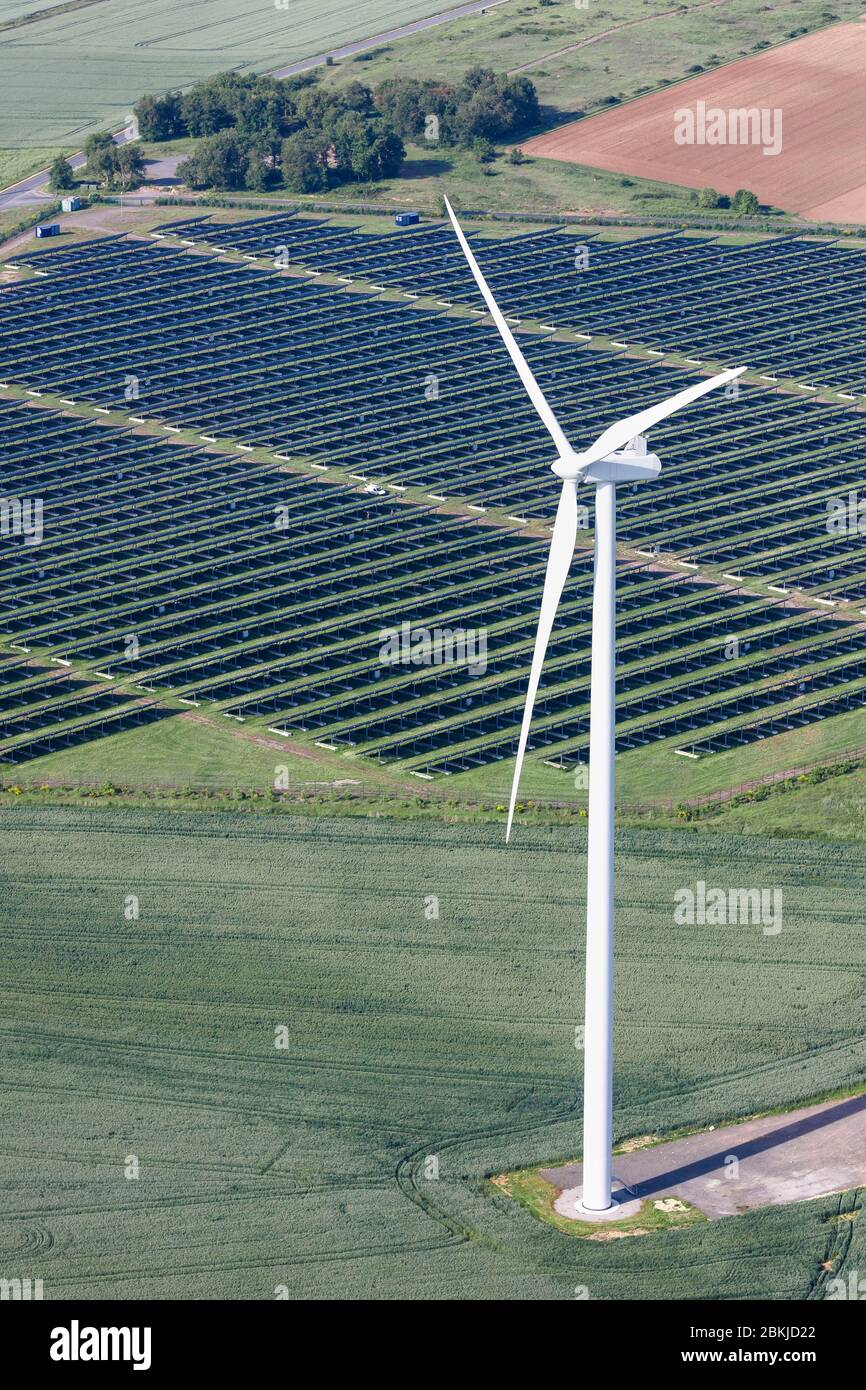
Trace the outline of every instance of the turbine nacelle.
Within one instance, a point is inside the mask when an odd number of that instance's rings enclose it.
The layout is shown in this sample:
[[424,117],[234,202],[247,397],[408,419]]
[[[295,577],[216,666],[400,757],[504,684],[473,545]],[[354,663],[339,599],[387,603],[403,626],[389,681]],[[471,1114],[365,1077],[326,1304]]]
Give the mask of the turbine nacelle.
[[661,470],[661,462],[657,456],[647,452],[647,442],[645,436],[636,436],[625,449],[615,451],[604,457],[587,463],[583,455],[570,450],[567,455],[559,457],[551,466],[554,473],[564,481],[631,483],[651,480],[658,476]]

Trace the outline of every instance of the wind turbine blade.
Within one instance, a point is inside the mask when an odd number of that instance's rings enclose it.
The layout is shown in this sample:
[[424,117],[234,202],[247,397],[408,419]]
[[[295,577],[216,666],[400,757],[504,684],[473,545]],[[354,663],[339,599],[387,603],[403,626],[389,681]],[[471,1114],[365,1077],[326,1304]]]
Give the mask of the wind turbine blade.
[[550,433],[561,456],[569,455],[571,450],[567,439],[498,306],[446,196],[444,200],[450,218],[462,249],[479,288],[526,390],[537,412]]
[[574,480],[566,480],[563,485],[555,521],[547,565],[538,624],[527,691],[509,807],[506,837],[506,844],[510,837],[521,771],[531,723],[535,698],[553,624],[574,553],[577,530],[576,486]]
[[606,457],[616,450],[624,448],[635,437],[644,433],[664,419],[713,390],[726,384],[741,375],[748,368],[738,367],[701,381],[663,401],[615,424],[603,432],[589,450],[580,454],[581,464],[586,467]]

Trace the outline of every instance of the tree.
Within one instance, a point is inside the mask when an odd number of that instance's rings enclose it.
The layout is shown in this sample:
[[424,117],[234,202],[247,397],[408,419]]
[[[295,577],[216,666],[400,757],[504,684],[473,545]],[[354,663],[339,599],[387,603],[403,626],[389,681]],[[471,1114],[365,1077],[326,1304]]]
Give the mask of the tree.
[[511,103],[514,113],[512,129],[520,129],[536,125],[540,117],[540,110],[536,88],[529,78],[522,76],[504,77],[497,80],[500,87]]
[[338,174],[364,183],[398,175],[405,157],[405,148],[401,139],[382,118],[367,119],[354,112],[348,112],[334,127],[333,144]]
[[181,109],[183,123],[189,135],[199,138],[215,134],[233,124],[233,116],[229,104],[227,93],[216,86],[213,82],[198,84],[183,96]]
[[98,133],[88,137],[84,144],[84,152],[86,159],[84,172],[86,177],[102,186],[109,186],[116,171],[115,151],[116,147],[110,134],[106,133]]
[[109,134],[101,133],[90,137],[85,141],[84,150],[86,161],[84,172],[86,177],[109,189],[119,188],[124,191],[140,185],[145,172],[145,163],[140,142],[132,141],[117,146]]
[[381,125],[375,135],[373,145],[377,171],[374,178],[385,179],[399,176],[404,162],[406,153],[404,144],[398,135],[389,126]]
[[58,192],[68,190],[77,186],[73,172],[66,158],[62,155],[57,155],[51,167],[49,179],[49,187],[51,191]]
[[282,108],[275,94],[265,91],[250,93],[241,104],[238,118],[234,128],[238,139],[273,154],[278,152],[282,139],[287,132],[284,128]]
[[299,120],[303,126],[319,129],[331,129],[349,110],[342,95],[338,90],[327,90],[317,87],[311,87],[298,94],[296,105]]
[[273,157],[260,150],[253,149],[249,155],[249,163],[246,178],[246,187],[251,190],[266,191],[272,187],[277,180],[277,176]]
[[180,92],[168,92],[164,96],[144,95],[133,109],[139,134],[142,139],[157,142],[172,140],[186,135],[187,131],[183,116],[183,99]]
[[731,201],[731,206],[734,211],[742,215],[755,215],[760,211],[760,205],[757,196],[751,191],[744,189],[740,189],[734,195]]
[[236,190],[245,188],[250,161],[249,152],[233,131],[227,129],[201,140],[193,155],[180,163],[177,172],[178,176],[183,182],[195,187],[211,187],[228,190]]
[[424,136],[427,120],[431,114],[441,118],[447,93],[442,89],[436,94],[434,84],[408,78],[390,78],[379,84],[373,94],[374,108],[387,117],[393,128],[401,137],[414,140]]
[[114,169],[110,184],[124,191],[139,186],[143,180],[146,166],[140,142],[133,141],[114,147]]
[[283,142],[281,163],[284,182],[287,188],[300,193],[308,193],[320,191],[327,188],[329,183],[325,150],[308,133],[300,132],[290,136]]
[[702,209],[714,209],[719,207],[720,201],[720,196],[718,192],[711,187],[705,187],[700,190],[697,200],[698,207]]
[[476,139],[497,140],[538,123],[539,109],[536,89],[527,77],[498,76],[489,68],[478,67],[467,72],[458,87],[435,82],[406,78],[389,78],[374,89],[373,97],[375,108],[388,118],[398,135],[410,139],[418,139],[427,133],[432,115],[436,117],[437,142],[444,144],[460,143],[471,147]]
[[458,100],[465,100],[480,89],[492,86],[496,80],[496,74],[492,69],[479,66],[467,71],[458,90]]
[[355,80],[348,84],[342,93],[346,108],[365,116],[371,116],[375,114],[372,91],[369,87],[359,81]]
[[[179,177],[192,186],[230,189],[271,186],[281,164],[285,185],[299,192],[316,192],[341,179],[375,181],[399,175],[405,158],[404,138],[437,144],[474,146],[482,163],[490,163],[496,153],[492,143],[538,121],[538,100],[530,79],[496,74],[492,69],[478,66],[467,72],[459,87],[428,79],[390,78],[373,89],[356,79],[340,87],[323,86],[311,72],[286,79],[227,71],[201,81],[183,96],[176,92],[143,97],[135,109],[140,131],[146,139],[163,140],[187,133],[201,143],[178,168]],[[100,143],[89,155],[91,176],[107,181],[116,170],[115,157]]]
[[502,139],[526,127],[537,123],[539,114],[537,97],[533,84],[525,78],[492,77],[490,81],[484,69],[475,71],[484,75],[484,80],[477,80],[472,87],[466,81],[458,93],[454,120],[458,136],[463,143],[471,143],[477,139]]

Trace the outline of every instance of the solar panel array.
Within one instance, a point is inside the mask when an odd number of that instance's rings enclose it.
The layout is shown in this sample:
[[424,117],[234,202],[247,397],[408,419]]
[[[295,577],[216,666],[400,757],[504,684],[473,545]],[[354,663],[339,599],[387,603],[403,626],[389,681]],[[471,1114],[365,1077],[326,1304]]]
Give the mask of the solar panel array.
[[[686,352],[721,360],[744,358],[755,369],[858,392],[866,391],[866,251],[792,235],[739,245],[722,243],[717,238],[667,233],[615,243],[588,232],[556,229],[507,237],[471,236],[475,252],[501,307],[508,312],[593,334],[613,335],[666,351]],[[350,228],[311,224],[304,219],[282,214],[227,226],[198,216],[161,228],[192,242],[263,257],[275,257],[281,247],[294,263],[322,272],[331,271],[458,303],[478,304],[477,290],[449,225],[437,224],[376,236]]]
[[[143,242],[111,239],[39,256],[40,277],[0,291],[0,376],[38,390],[59,392],[347,470],[332,482],[19,403],[0,405],[0,487],[6,496],[44,498],[46,535],[38,547],[5,536],[0,626],[14,652],[0,667],[0,757],[10,763],[177,711],[178,699],[362,751],[424,773],[454,772],[514,754],[546,550],[515,522],[494,526],[360,490],[349,475],[372,477],[549,518],[556,497],[549,438],[528,408],[497,335],[479,322]],[[665,460],[664,486],[622,491],[619,536],[645,559],[621,565],[617,744],[622,750],[662,737],[704,753],[854,706],[866,691],[866,649],[861,625],[781,595],[774,600],[657,564],[656,557],[776,579],[780,588],[851,598],[866,581],[862,536],[828,536],[827,504],[855,486],[863,468],[862,422],[849,411],[747,388],[729,397],[711,396],[652,438]],[[681,372],[534,336],[526,353],[572,439],[592,438],[605,423],[683,385]],[[579,556],[554,634],[530,744],[565,762],[586,757],[590,574],[589,551]],[[484,660],[438,661],[424,634],[483,634]],[[327,254],[350,256],[354,233],[304,226]],[[385,655],[388,636],[407,627],[421,645]],[[423,240],[387,237],[397,257]]]

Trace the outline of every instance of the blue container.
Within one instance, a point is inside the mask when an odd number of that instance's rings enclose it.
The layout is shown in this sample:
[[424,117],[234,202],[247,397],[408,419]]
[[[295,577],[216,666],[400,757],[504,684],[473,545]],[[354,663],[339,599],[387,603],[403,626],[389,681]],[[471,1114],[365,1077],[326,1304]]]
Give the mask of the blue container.
[[35,233],[37,238],[59,235],[61,230],[59,222],[51,224],[45,224],[37,225]]
[[395,217],[395,224],[399,227],[409,226],[420,222],[420,214],[417,212],[400,212]]

